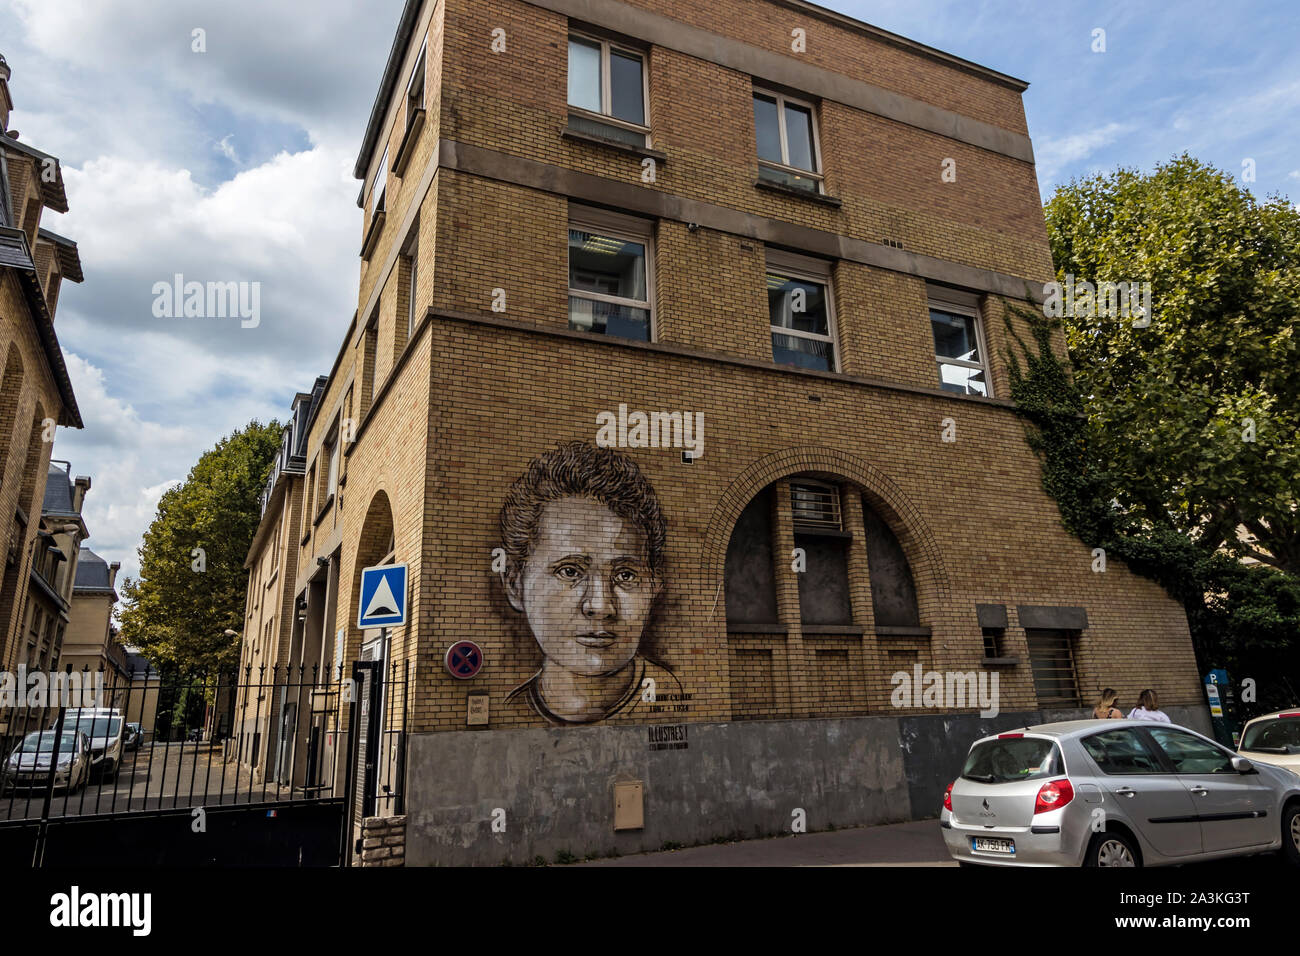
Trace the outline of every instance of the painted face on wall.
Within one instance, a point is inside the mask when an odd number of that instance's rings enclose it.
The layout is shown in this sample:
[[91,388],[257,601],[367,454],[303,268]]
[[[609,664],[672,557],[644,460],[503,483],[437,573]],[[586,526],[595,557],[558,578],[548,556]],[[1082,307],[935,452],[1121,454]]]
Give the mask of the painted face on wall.
[[568,496],[547,503],[539,519],[532,552],[515,585],[508,589],[511,604],[525,613],[532,633],[549,662],[577,674],[591,677],[615,673],[626,666],[637,652],[658,587],[649,568],[645,536],[637,527],[592,498]]

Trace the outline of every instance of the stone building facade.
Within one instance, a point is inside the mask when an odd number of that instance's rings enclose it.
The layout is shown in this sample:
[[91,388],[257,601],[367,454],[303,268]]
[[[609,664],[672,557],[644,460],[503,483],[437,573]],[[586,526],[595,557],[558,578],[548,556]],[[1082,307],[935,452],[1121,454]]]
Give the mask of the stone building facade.
[[[412,0],[405,7],[356,167],[362,211],[359,304],[308,421],[301,514],[283,546],[295,563],[299,660],[409,662],[415,679],[383,704],[406,727],[405,779],[377,778],[403,791],[409,864],[518,861],[788,830],[797,809],[810,829],[932,816],[977,733],[1081,711],[1104,684],[1131,698],[1150,685],[1181,721],[1206,725],[1187,624],[1178,604],[1115,561],[1097,574],[1089,550],[1064,531],[1008,394],[1009,301],[1028,301],[1053,274],[1018,80],[797,0],[725,4],[695,0]],[[410,566],[410,622],[380,641],[356,627],[361,568],[391,561]],[[965,699],[908,694],[901,680],[970,678]],[[446,652],[459,641],[475,642],[484,664],[472,679],[452,674]],[[997,686],[995,708],[973,699]]]
[[[44,209],[67,212],[67,201],[59,160],[27,144],[9,122],[13,105],[9,82],[12,70],[0,56],[0,344],[4,364],[0,374],[0,522],[6,541],[4,572],[0,573],[0,670],[13,670],[22,663],[48,666],[57,655],[55,639],[46,640],[43,630],[36,641],[37,659],[32,657],[30,596],[43,572],[52,570],[51,537],[41,529],[41,514],[56,426],[83,426],[54,327],[54,318],[62,281],[82,282],[83,277],[76,243],[40,227]],[[6,718],[0,714],[0,731]]]

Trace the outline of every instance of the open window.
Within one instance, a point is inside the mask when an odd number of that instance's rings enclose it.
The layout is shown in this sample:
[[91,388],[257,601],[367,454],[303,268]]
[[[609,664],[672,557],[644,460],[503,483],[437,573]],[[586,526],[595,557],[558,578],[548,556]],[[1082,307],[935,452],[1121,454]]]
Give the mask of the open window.
[[956,291],[931,287],[929,291],[929,314],[940,386],[943,390],[966,395],[990,396],[987,365],[987,354],[976,296]]

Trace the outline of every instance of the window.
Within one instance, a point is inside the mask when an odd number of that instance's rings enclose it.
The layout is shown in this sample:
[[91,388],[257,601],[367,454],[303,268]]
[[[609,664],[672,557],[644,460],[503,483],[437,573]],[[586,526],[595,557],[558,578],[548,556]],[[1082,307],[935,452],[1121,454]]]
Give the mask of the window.
[[1071,633],[1064,631],[1026,629],[1026,636],[1035,690],[1040,706],[1053,706],[1072,707],[1080,705],[1080,701],[1073,657],[1073,642]]
[[643,56],[637,52],[597,38],[574,35],[569,38],[568,102],[570,107],[570,126],[576,130],[638,146],[646,146],[649,131],[646,121],[646,86]]
[[982,634],[984,653],[985,658],[997,659],[1005,656],[1003,651],[1005,638],[1005,630],[998,628],[987,628],[982,628]]
[[814,108],[812,104],[792,99],[777,93],[755,90],[753,101],[760,179],[812,192],[821,192],[822,179]]
[[1180,774],[1237,774],[1232,765],[1232,756],[1209,742],[1184,731],[1159,727],[1150,727],[1148,732],[1172,763],[1176,772]]
[[988,397],[989,393],[976,297],[951,292],[950,297],[936,298],[933,294],[928,305],[941,389],[959,394],[976,394]]
[[408,340],[417,323],[417,317],[416,300],[417,296],[418,236],[413,236],[404,253],[406,264],[407,288],[407,336]]
[[1165,772],[1158,759],[1138,733],[1130,729],[1119,729],[1098,734],[1082,739],[1081,744],[1105,775],[1155,774]]
[[804,257],[769,254],[766,278],[774,362],[780,364],[825,371],[838,371],[830,290],[829,269],[827,265]]
[[805,568],[797,575],[801,622],[805,625],[851,625],[852,621],[847,565],[849,537],[842,528],[839,488],[832,484],[801,480],[790,484],[790,500],[795,546],[803,551]]
[[313,504],[316,478],[316,465],[314,461],[309,470],[307,480],[304,487],[305,503],[303,518],[303,534],[304,538],[309,534],[312,526],[312,508]]
[[585,215],[571,219],[569,231],[569,327],[574,330],[606,334],[643,341],[651,341],[653,311],[649,291],[653,284],[650,223],[619,216]]
[[386,148],[375,176],[370,195],[371,207],[371,215],[373,216],[386,210],[386,178],[388,166],[388,149]]
[[340,451],[337,428],[329,442],[326,451],[328,462],[326,477],[325,494],[326,500],[337,492],[337,486]]
[[961,772],[961,778],[985,784],[1008,783],[1057,776],[1064,772],[1063,757],[1057,745],[1049,739],[1030,737],[1001,737],[976,744],[969,754]]
[[417,110],[425,109],[425,76],[426,48],[422,47],[408,84],[406,110],[406,121],[408,129]]

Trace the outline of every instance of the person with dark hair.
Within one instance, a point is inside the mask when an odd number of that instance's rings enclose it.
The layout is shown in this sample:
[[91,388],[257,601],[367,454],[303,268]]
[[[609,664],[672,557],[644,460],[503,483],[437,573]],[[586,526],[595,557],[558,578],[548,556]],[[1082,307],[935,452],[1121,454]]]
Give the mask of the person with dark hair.
[[1152,689],[1144,689],[1139,696],[1138,706],[1131,711],[1127,717],[1131,720],[1144,720],[1168,723],[1172,723],[1171,718],[1158,707],[1158,698],[1156,692]]
[[653,610],[665,587],[666,525],[654,490],[633,460],[619,452],[575,440],[537,457],[509,491],[499,517],[506,560],[501,580],[509,605],[524,615],[543,656],[541,669],[509,694],[507,700],[523,696],[537,713],[555,723],[587,723],[636,708],[669,688],[679,693],[680,685],[667,666],[645,656],[640,647]]

